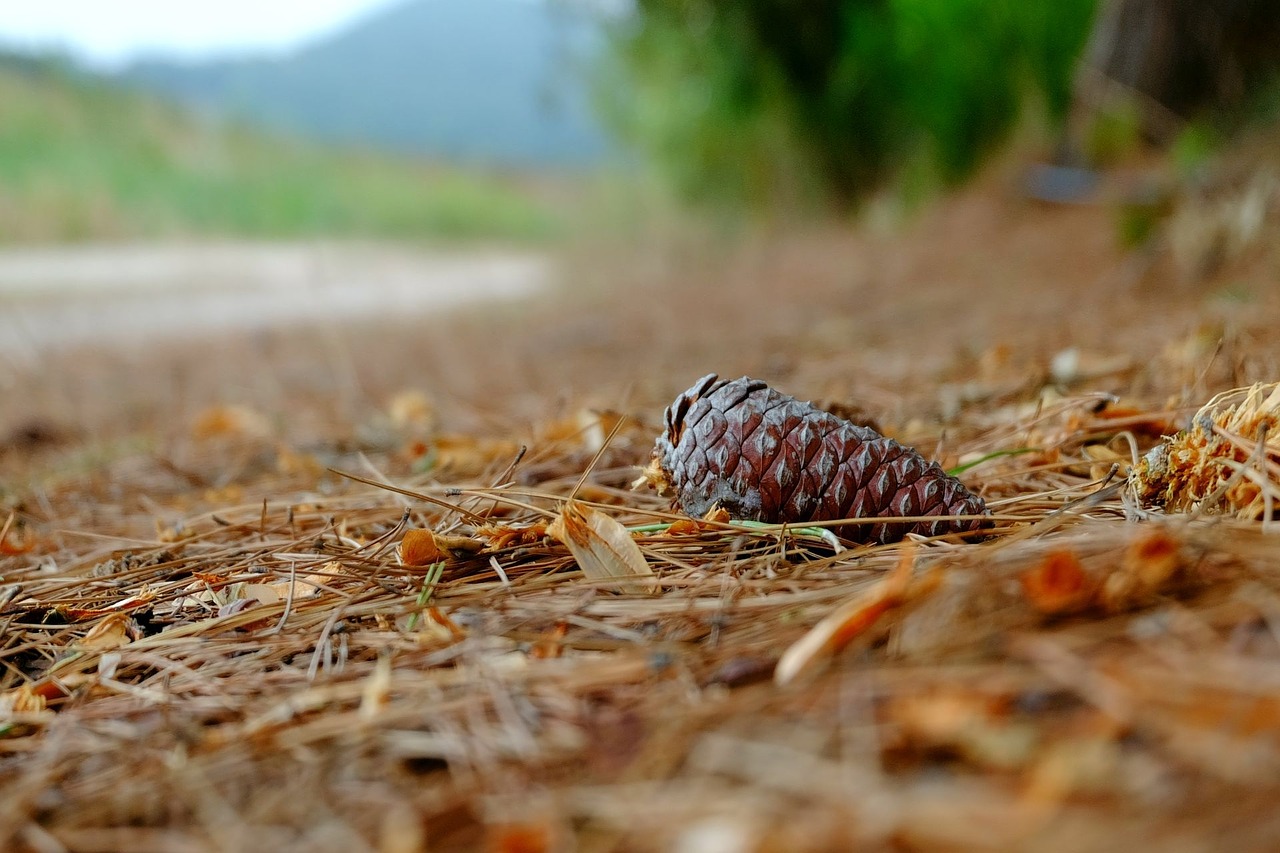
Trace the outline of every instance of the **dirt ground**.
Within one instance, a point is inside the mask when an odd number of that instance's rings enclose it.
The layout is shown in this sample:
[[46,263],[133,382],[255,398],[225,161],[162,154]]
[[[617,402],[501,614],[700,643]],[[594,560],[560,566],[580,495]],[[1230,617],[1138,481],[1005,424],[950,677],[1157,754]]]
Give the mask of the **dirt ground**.
[[[1275,218],[1204,277],[1189,275],[1168,245],[1124,252],[1108,206],[1044,207],[1021,199],[996,175],[893,232],[860,227],[762,231],[741,239],[681,238],[565,251],[540,295],[435,305],[394,293],[376,314],[337,311],[299,325],[137,334],[109,346],[29,347],[0,364],[0,601],[0,847],[21,850],[954,850],[1273,849],[1279,843],[1280,549],[1258,521],[1138,512],[1115,487],[1131,463],[1221,390],[1279,380],[1280,244]],[[628,489],[661,427],[663,405],[707,372],[758,377],[791,395],[850,408],[949,467],[990,457],[961,475],[994,509],[999,532],[988,541],[842,550],[770,530],[683,540],[660,531],[639,534],[662,593],[624,594],[584,577],[561,545],[537,535],[592,463],[603,427],[628,416],[578,495],[630,527],[670,519],[666,500]],[[878,618],[819,671],[784,687],[773,682],[778,657],[842,602],[872,595],[902,560],[936,585]],[[486,543],[433,569],[396,560],[406,528],[429,528]],[[344,479],[331,468],[396,485],[486,516],[499,531],[483,532],[467,513]],[[1068,603],[1045,600],[1037,581],[1066,563],[1082,580]],[[1152,549],[1173,555],[1160,581],[1140,586]]]

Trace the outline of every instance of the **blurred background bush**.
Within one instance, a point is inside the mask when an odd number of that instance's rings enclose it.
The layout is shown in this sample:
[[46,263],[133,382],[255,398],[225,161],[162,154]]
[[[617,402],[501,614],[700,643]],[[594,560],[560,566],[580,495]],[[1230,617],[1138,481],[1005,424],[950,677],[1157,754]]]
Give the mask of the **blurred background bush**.
[[1061,121],[1069,107],[1074,66],[1088,36],[1095,0],[1025,3],[1014,0],[821,0],[800,4],[763,0],[727,4],[704,0],[639,0],[635,15],[617,22],[613,71],[600,99],[612,125],[661,166],[665,174],[688,196],[762,205],[822,202],[845,208],[892,177],[930,185],[963,179],[1008,133],[1023,112],[1034,111],[1036,120]]
[[[170,54],[161,47],[97,62],[75,46],[73,18],[63,47],[22,39],[0,21],[0,140],[0,242],[212,235],[290,237],[321,235],[545,241],[606,220],[627,229],[633,199],[665,186],[678,199],[743,215],[843,214],[885,187],[910,203],[964,179],[1012,138],[1031,141],[1025,156],[1070,169],[1117,166],[1155,148],[1171,148],[1182,175],[1194,172],[1242,125],[1275,120],[1280,18],[1267,0],[1062,0],[1050,4],[1003,0],[743,0],[731,4],[704,0],[370,0],[345,24],[277,49]],[[1054,172],[1031,194],[1069,201],[1092,185],[1090,174]],[[1148,231],[1140,215],[1121,230],[1139,242]],[[133,4],[122,3],[115,13],[127,20]]]

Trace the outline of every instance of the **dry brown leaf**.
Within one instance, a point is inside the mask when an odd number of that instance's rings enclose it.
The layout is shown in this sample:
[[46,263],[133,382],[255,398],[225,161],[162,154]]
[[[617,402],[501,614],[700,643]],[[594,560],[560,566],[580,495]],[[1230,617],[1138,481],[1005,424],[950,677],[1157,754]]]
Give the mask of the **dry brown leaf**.
[[926,594],[937,584],[937,577],[930,576],[913,585],[914,548],[906,548],[896,568],[874,586],[837,607],[784,652],[775,669],[774,680],[780,686],[786,685],[828,661],[855,639],[867,633],[884,615],[908,601]]
[[689,518],[679,519],[671,524],[666,531],[668,535],[689,535],[711,530],[724,530],[723,526],[730,521],[729,513],[717,504],[710,508],[701,520]]
[[118,648],[131,642],[128,614],[122,613],[112,613],[104,618],[94,626],[78,644],[82,649],[102,651]]
[[614,584],[617,589],[634,594],[652,594],[659,590],[658,584],[650,580],[634,580],[638,578],[651,578],[655,575],[630,533],[614,519],[587,506],[570,501],[565,504],[560,514],[547,528],[547,535],[566,545],[586,577],[593,580],[627,579]]
[[1076,612],[1085,608],[1090,602],[1094,589],[1094,585],[1075,554],[1064,549],[1048,553],[1040,563],[1019,575],[1024,596],[1031,605],[1045,615],[1057,615]]

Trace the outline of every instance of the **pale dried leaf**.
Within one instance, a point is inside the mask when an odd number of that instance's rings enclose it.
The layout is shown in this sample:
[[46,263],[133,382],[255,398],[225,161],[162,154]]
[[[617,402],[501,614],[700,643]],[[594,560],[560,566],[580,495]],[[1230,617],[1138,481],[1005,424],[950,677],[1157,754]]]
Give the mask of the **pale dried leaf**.
[[81,648],[91,650],[108,650],[118,648],[131,642],[129,634],[129,616],[124,613],[112,613],[98,622],[78,644]]
[[566,503],[560,514],[547,528],[547,535],[566,545],[586,577],[593,580],[630,579],[616,583],[616,589],[635,594],[652,594],[659,590],[658,584],[651,580],[634,580],[654,577],[654,573],[630,533],[619,522],[592,508],[571,501]]

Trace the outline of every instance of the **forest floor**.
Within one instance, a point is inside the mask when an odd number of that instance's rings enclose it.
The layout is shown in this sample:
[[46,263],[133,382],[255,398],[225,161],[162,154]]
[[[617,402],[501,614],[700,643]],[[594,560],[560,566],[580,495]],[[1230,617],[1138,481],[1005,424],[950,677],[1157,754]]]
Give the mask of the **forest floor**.
[[[1223,390],[1280,380],[1280,228],[1264,212],[1261,237],[1228,243],[1210,275],[1193,275],[1168,241],[1124,252],[1108,206],[1037,206],[996,175],[940,203],[901,231],[834,227],[565,251],[540,295],[434,306],[391,298],[378,315],[335,312],[299,326],[136,334],[110,345],[27,346],[0,365],[0,847],[36,851],[377,850],[954,850],[1274,849],[1280,840],[1280,539],[1222,495],[1194,512],[1147,512],[1124,485],[1129,466]],[[913,542],[835,550],[823,539],[780,529],[663,531],[678,514],[652,492],[630,490],[674,396],[706,373],[755,376],[798,398],[842,405],[952,469],[993,508],[995,534],[984,542]],[[564,546],[542,534],[576,487],[576,498],[632,528],[660,586],[651,594],[585,578]],[[1265,426],[1210,477],[1271,503],[1279,468]],[[785,685],[774,678],[780,656],[845,604],[855,612],[840,648]],[[403,555],[397,546],[413,528],[464,538],[438,560]],[[426,495],[420,499],[340,476],[340,471]]]

